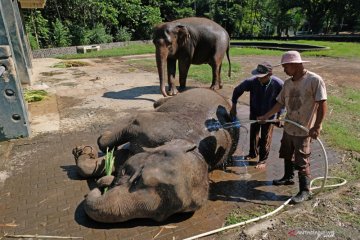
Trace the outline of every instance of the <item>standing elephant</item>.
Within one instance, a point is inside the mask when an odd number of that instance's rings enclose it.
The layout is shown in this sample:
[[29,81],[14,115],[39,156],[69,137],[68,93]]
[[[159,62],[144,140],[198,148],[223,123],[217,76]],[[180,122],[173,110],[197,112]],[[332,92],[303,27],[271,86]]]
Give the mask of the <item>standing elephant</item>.
[[177,95],[177,90],[175,84],[176,62],[178,60],[180,91],[186,89],[186,78],[191,64],[209,64],[212,68],[212,80],[211,89],[222,88],[221,77],[221,67],[225,52],[229,63],[229,78],[231,73],[231,65],[229,55],[229,45],[230,41],[229,36],[225,29],[216,23],[208,19],[204,18],[191,17],[177,20],[171,22],[163,23],[155,27],[154,32],[154,37],[153,42],[156,47],[156,60],[160,83],[160,89],[163,96],[167,96],[164,80],[165,76],[165,70],[167,67],[167,75],[170,95]]
[[[209,188],[208,171],[225,162],[234,152],[238,143],[239,129],[235,128],[226,129],[222,128],[212,129],[211,126],[214,122],[224,124],[231,121],[229,114],[230,106],[228,101],[214,91],[201,88],[195,88],[171,98],[167,98],[152,112],[141,112],[126,121],[117,123],[116,129],[104,133],[98,139],[98,145],[101,151],[108,149],[115,149],[115,177],[107,176],[99,180],[99,187],[92,190],[87,196],[84,202],[84,210],[90,218],[100,222],[121,222],[136,218],[150,218],[161,222],[171,215],[180,212],[189,212],[197,210],[207,201]],[[86,177],[97,176],[102,173],[104,164],[102,159],[95,156],[96,148],[86,146],[75,148],[73,152],[81,175]],[[101,189],[105,186],[110,186],[109,190],[103,195]]]

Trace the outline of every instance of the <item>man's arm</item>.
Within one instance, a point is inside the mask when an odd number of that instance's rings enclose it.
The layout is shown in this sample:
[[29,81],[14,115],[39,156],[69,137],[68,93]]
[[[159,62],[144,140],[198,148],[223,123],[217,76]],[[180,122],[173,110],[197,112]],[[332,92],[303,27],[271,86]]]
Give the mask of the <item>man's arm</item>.
[[230,116],[233,118],[235,118],[237,114],[237,111],[236,106],[238,98],[243,94],[246,88],[247,83],[244,81],[236,87],[235,88],[233,92],[231,102],[232,100],[232,106],[230,112]]
[[318,104],[317,114],[314,126],[309,130],[309,136],[314,139],[315,139],[320,135],[321,125],[325,117],[327,110],[327,104],[326,100],[322,100],[317,102]]
[[273,108],[272,109],[267,112],[267,113],[262,116],[257,117],[257,120],[263,121],[267,120],[276,113],[280,111],[283,107],[283,105],[278,102],[273,106]]

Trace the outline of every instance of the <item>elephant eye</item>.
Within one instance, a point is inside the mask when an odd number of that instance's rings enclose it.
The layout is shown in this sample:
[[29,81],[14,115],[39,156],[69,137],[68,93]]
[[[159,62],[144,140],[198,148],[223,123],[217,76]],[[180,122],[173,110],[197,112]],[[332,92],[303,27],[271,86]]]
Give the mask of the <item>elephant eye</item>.
[[133,192],[140,188],[141,188],[142,182],[141,184],[142,180],[142,176],[140,175],[138,175],[131,183],[130,187],[129,188],[129,192]]

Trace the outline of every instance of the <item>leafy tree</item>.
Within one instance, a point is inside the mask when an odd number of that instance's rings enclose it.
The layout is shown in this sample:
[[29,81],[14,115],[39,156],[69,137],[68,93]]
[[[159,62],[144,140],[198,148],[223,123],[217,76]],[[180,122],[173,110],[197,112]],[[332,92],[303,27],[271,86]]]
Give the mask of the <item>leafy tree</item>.
[[[234,0],[230,1],[226,0],[216,0],[211,2],[209,8],[209,12],[208,17],[216,22],[225,28],[230,36],[234,32],[238,32],[242,33],[247,32],[246,24],[243,9],[239,1]],[[249,33],[251,30],[251,25],[249,28]]]
[[116,33],[115,40],[118,41],[130,41],[132,37],[131,31],[130,33],[127,27],[120,27],[117,34]]
[[90,43],[90,44],[107,43],[112,41],[112,36],[106,33],[105,26],[104,28],[103,24],[99,23],[100,24],[96,24],[95,27],[87,32]]
[[336,34],[339,34],[340,31],[345,30],[349,30],[353,32],[356,30],[356,25],[360,23],[359,21],[360,19],[359,15],[360,13],[360,2],[357,0],[332,0],[329,9],[329,18],[332,17],[334,21],[334,26]]
[[64,47],[69,46],[71,42],[70,37],[70,33],[69,28],[64,25],[59,19],[55,19],[57,20],[53,23],[52,24],[53,32],[52,41],[52,45],[56,47]]
[[32,33],[31,33],[27,35],[28,37],[29,43],[32,50],[35,50],[40,49],[39,43],[38,42],[35,37],[34,37]]
[[[224,27],[231,36],[249,36],[272,35],[275,31],[278,36],[284,33],[288,36],[289,30],[293,29],[295,33],[302,26],[306,25],[312,33],[336,31],[349,31],[354,32],[360,29],[360,0],[354,0],[227,0],[110,0],[106,1],[100,0],[47,0],[44,10],[24,10],[26,29],[33,49],[51,46],[78,45],[114,41],[125,41],[131,39],[137,40],[151,38],[153,26],[161,22],[170,21],[180,18],[194,16],[210,18]],[[48,37],[51,30],[54,37]]]
[[71,25],[69,28],[70,30],[72,45],[86,45],[90,44],[90,30],[85,27],[77,25]]
[[36,49],[47,46],[47,43],[49,39],[49,33],[48,20],[43,17],[40,11],[34,10],[30,10],[26,16],[25,14],[25,28],[29,36],[30,44],[32,48],[32,49]]
[[162,20],[160,16],[160,11],[158,8],[147,6],[146,8],[145,6],[142,12],[137,26],[136,27],[134,35],[135,39],[139,39],[144,40],[151,39],[154,26],[161,22],[162,22]]
[[305,11],[306,18],[308,22],[310,32],[313,33],[318,33],[322,31],[326,14],[331,4],[331,0],[301,0],[301,5]]

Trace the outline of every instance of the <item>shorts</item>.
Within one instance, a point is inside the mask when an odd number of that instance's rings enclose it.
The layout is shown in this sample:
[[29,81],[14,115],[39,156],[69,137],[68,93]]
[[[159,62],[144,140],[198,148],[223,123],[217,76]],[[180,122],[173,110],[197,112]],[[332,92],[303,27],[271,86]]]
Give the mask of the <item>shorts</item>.
[[288,160],[294,159],[294,161],[295,169],[300,170],[306,169],[309,168],[310,164],[309,158],[311,154],[311,150],[310,145],[311,138],[308,136],[294,136],[287,134],[284,130],[283,135],[281,142],[281,146],[279,152],[279,157]]

